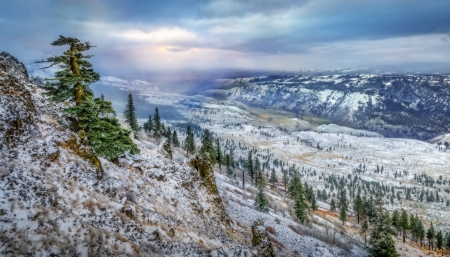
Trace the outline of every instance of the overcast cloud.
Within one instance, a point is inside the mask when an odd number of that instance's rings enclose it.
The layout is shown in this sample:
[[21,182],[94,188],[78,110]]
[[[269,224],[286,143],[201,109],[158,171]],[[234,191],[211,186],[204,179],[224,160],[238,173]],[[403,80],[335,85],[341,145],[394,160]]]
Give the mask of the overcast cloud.
[[149,1],[119,0],[24,0],[0,1],[0,51],[7,51],[26,63],[62,52],[62,48],[49,45],[60,35],[75,37],[99,46],[91,51],[95,56],[92,61],[101,74],[129,77],[168,72],[205,71],[216,69],[239,69],[295,71],[302,69],[327,69],[353,67],[367,67],[381,65],[399,65],[437,63],[448,64],[450,59],[450,0],[379,0],[375,1],[345,0],[336,1],[330,0],[248,0],[153,0]]

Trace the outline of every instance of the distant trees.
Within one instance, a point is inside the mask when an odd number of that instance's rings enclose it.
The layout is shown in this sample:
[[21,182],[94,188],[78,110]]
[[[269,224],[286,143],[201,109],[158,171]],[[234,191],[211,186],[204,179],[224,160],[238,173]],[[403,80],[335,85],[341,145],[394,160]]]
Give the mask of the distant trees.
[[135,138],[137,135],[137,133],[139,129],[139,126],[137,120],[136,113],[136,109],[134,105],[133,98],[131,94],[128,95],[128,100],[126,106],[125,105],[124,116],[125,120],[132,130],[133,131],[135,132]]

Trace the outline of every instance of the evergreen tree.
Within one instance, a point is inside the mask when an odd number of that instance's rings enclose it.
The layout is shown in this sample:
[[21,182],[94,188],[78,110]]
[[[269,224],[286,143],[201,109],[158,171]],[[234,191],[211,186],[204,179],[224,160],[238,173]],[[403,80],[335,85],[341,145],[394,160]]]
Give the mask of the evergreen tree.
[[341,205],[340,210],[339,220],[342,222],[343,225],[347,219],[346,209],[345,206]]
[[342,222],[344,224],[347,218],[346,211],[346,210],[348,206],[346,195],[346,191],[345,189],[341,189],[340,192],[339,202],[340,208],[340,214],[339,218]]
[[259,182],[263,176],[262,175],[261,164],[258,158],[256,157],[255,156],[254,163],[254,174],[255,180],[255,184],[257,187]]
[[220,145],[220,142],[218,138],[217,137],[215,141],[216,143],[216,155],[215,157],[217,162],[219,166],[219,170],[221,171],[221,165],[224,160],[223,159],[222,153]]
[[147,122],[144,123],[144,130],[147,134],[151,133],[152,129],[152,117],[153,116],[149,115]]
[[180,145],[177,133],[175,129],[174,130],[172,136],[172,143],[174,147],[180,147]]
[[128,101],[126,107],[125,105],[124,116],[125,120],[130,126],[131,130],[135,132],[136,133],[138,132],[139,128],[136,115],[136,109],[134,105],[133,99],[131,94],[129,94],[128,97]]
[[63,69],[55,73],[55,79],[45,79],[52,82],[48,82],[42,87],[47,91],[46,94],[50,96],[53,101],[60,102],[67,100],[74,102],[76,106],[80,106],[85,98],[89,96],[93,97],[93,93],[89,86],[90,84],[100,80],[100,75],[93,70],[91,63],[86,60],[94,56],[92,55],[84,55],[83,52],[90,50],[93,46],[88,42],[82,43],[78,40],[79,39],[61,36],[50,45],[57,46],[63,46],[67,45],[71,47],[60,56],[54,56],[50,57],[45,60],[38,61],[35,63],[51,63],[47,68],[54,66]]
[[447,232],[445,236],[445,241],[444,239],[445,244],[445,248],[448,250],[450,250],[450,232]]
[[294,213],[297,218],[302,222],[305,220],[306,216],[308,213],[308,206],[306,203],[306,199],[305,199],[303,190],[301,186],[297,189],[297,190],[295,194],[294,205]]
[[358,192],[354,200],[353,205],[353,209],[355,213],[357,215],[357,219],[358,225],[360,222],[360,218],[361,214],[363,211],[363,201],[360,195],[360,190],[358,190]]
[[431,222],[430,228],[427,230],[426,235],[426,236],[428,240],[429,250],[434,246],[435,231],[432,223]]
[[155,111],[153,118],[153,136],[158,140],[161,138],[163,131],[160,115],[159,117],[159,111],[157,107],[156,106]]
[[389,215],[382,211],[377,214],[377,218],[371,231],[370,243],[369,252],[373,257],[397,257],[400,255],[396,251],[395,246],[390,233],[391,229],[389,225],[390,224]]
[[404,244],[405,242],[406,234],[407,232],[410,228],[408,220],[408,216],[405,210],[402,210],[402,212],[400,218],[400,224],[402,231],[403,239]]
[[233,171],[231,163],[231,158],[229,154],[226,154],[225,157],[226,167],[228,175],[234,174],[233,173]]
[[166,157],[170,158],[172,161],[173,152],[171,147],[171,143],[169,139],[165,139],[165,141],[163,145],[163,148],[166,153]]
[[191,129],[190,125],[188,125],[186,135],[187,135],[185,140],[184,143],[184,148],[186,149],[187,153],[188,155],[190,151],[191,155],[192,154],[195,152],[196,148],[195,144],[195,140],[194,135]]
[[254,173],[254,167],[252,155],[252,151],[250,150],[248,153],[248,155],[246,165],[247,172],[248,174],[251,178],[251,181],[253,185],[253,179],[255,174]]
[[[110,101],[105,101],[103,95],[99,98],[95,98],[89,85],[99,80],[101,76],[92,69],[92,64],[87,61],[93,55],[83,55],[83,52],[88,50],[93,46],[89,43],[81,43],[78,39],[60,36],[52,45],[57,46],[69,45],[69,49],[60,56],[53,56],[41,61],[37,61],[37,63],[52,63],[47,67],[55,66],[62,69],[55,73],[55,78],[49,80],[43,87],[52,100],[58,102],[68,101],[73,104],[62,111],[72,116],[72,129],[80,135],[86,136],[88,138],[83,138],[90,146],[94,155],[103,157],[110,160],[113,160],[122,155],[127,151],[133,154],[139,153],[139,150],[129,137],[130,131],[123,129],[116,118],[108,116],[115,113]],[[98,170],[101,170],[100,162],[95,158],[89,160],[96,166]]]
[[231,147],[230,152],[230,160],[231,166],[234,170],[235,166],[234,153],[233,147]]
[[283,185],[284,183],[285,191],[286,189],[287,184],[289,184],[289,178],[287,172],[288,171],[282,170],[282,175],[283,173],[282,180]]
[[268,204],[269,204],[264,192],[264,188],[260,183],[260,185],[258,188],[258,193],[256,194],[255,203],[254,203],[257,210],[265,213],[269,212]]
[[116,114],[115,110],[113,109],[112,104],[110,101],[106,101],[103,94],[101,94],[100,98],[95,98],[94,100],[99,109],[99,116],[102,118],[109,118],[109,115],[110,113],[114,115]]
[[436,246],[440,251],[442,247],[443,246],[444,240],[443,236],[442,231],[438,231],[436,234]]
[[271,171],[271,175],[269,180],[270,184],[271,182],[273,187],[274,186],[276,182],[277,184],[278,180],[276,176],[275,170],[273,167]]
[[361,226],[360,234],[364,237],[364,245],[366,245],[367,237],[367,233],[369,228],[368,225],[367,219],[365,220],[364,220]]
[[204,129],[203,135],[202,138],[202,145],[200,151],[201,156],[205,156],[207,154],[210,156],[211,160],[211,164],[214,165],[215,163],[215,150],[213,144],[213,140],[211,132],[207,129]]
[[335,200],[333,197],[330,202],[330,211],[332,211],[332,212],[336,211],[336,205]]

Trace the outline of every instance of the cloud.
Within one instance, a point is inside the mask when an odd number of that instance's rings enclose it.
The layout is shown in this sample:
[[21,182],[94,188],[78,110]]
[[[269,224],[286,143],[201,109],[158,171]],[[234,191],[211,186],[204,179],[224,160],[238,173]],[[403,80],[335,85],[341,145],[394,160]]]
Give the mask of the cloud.
[[146,73],[150,71],[234,68],[276,69],[287,70],[357,66],[380,64],[423,62],[443,62],[450,59],[450,54],[446,47],[450,31],[450,1],[442,0],[427,1],[417,0],[385,0],[371,1],[349,0],[336,1],[322,0],[184,0],[146,1],[128,0],[70,0],[66,1],[48,0],[17,0],[13,2],[0,1],[0,50],[10,52],[25,62],[43,58],[52,53],[56,54],[64,50],[49,45],[60,35],[72,36],[99,46],[91,51],[95,56],[92,60],[97,69],[109,75]]

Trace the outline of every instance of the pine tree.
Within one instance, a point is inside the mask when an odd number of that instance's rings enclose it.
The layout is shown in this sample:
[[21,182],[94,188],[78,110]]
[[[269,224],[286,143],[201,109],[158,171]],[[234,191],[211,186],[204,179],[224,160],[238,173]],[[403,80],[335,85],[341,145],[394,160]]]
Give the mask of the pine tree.
[[390,223],[389,219],[389,215],[382,211],[378,213],[375,223],[371,231],[370,243],[369,252],[373,257],[397,257],[400,255],[396,251],[394,243],[390,233],[391,229],[389,225]]
[[306,204],[306,200],[304,196],[304,191],[303,193],[302,187],[299,187],[295,195],[294,204],[294,213],[296,217],[301,221],[299,222],[304,222],[308,213],[308,205]]
[[282,175],[283,173],[282,180],[283,185],[284,184],[285,190],[285,192],[287,188],[286,188],[289,183],[289,178],[287,172],[288,171],[282,170]]
[[342,222],[344,224],[347,218],[346,211],[346,210],[348,206],[346,195],[346,191],[345,189],[341,189],[340,194],[339,200],[340,210],[340,214],[339,218]]
[[231,163],[231,158],[229,154],[226,154],[225,156],[225,160],[227,172],[229,176],[234,173],[233,172],[233,171]]
[[269,182],[273,184],[271,185],[274,186],[276,185],[274,184],[278,182],[277,176],[276,178],[276,173],[274,168],[272,168],[270,177]]
[[211,132],[207,129],[204,129],[204,131],[202,137],[202,145],[200,151],[201,156],[205,156],[207,154],[210,156],[211,160],[211,164],[214,165],[216,160],[215,155],[215,150],[213,144],[213,140]]
[[50,45],[57,46],[62,46],[67,45],[71,47],[60,56],[53,56],[46,59],[47,60],[36,61],[36,63],[51,63],[49,67],[55,66],[63,69],[55,73],[55,79],[46,79],[48,82],[43,87],[47,92],[53,101],[60,102],[67,100],[74,102],[76,106],[80,106],[85,98],[89,96],[93,97],[93,93],[89,86],[90,84],[100,80],[100,75],[93,70],[91,63],[86,60],[94,56],[92,55],[83,55],[83,52],[90,50],[93,46],[89,42],[81,43],[79,39],[61,36]]
[[101,94],[100,98],[95,98],[94,100],[97,105],[99,109],[99,116],[102,118],[109,118],[109,115],[110,113],[114,115],[116,114],[115,110],[113,109],[112,104],[110,101],[106,101],[103,94]]
[[125,105],[124,115],[125,121],[129,124],[132,131],[136,133],[138,132],[139,128],[136,115],[136,109],[134,105],[133,99],[131,94],[129,94],[128,97],[128,101],[126,107]]
[[255,174],[254,173],[254,167],[252,155],[252,151],[250,150],[248,153],[248,155],[246,165],[247,172],[248,174],[251,178],[251,181],[253,185],[253,179]]
[[148,134],[150,134],[153,128],[152,128],[153,126],[152,121],[152,117],[150,114],[146,123],[144,123],[144,131]]
[[366,245],[367,237],[367,233],[369,228],[368,225],[367,219],[365,220],[364,220],[361,226],[360,234],[364,237],[364,245]]
[[[62,110],[72,116],[72,129],[80,135],[85,135],[84,141],[88,142],[94,155],[103,157],[110,160],[113,160],[122,155],[127,151],[133,154],[139,153],[139,150],[129,137],[130,131],[123,129],[116,118],[108,116],[115,113],[110,101],[105,101],[103,94],[100,98],[95,98],[89,85],[99,80],[100,78],[99,74],[94,71],[91,64],[86,60],[93,55],[83,55],[83,52],[88,50],[93,46],[89,43],[82,43],[77,39],[60,36],[52,45],[57,46],[62,46],[67,45],[71,47],[60,56],[54,56],[41,61],[37,61],[37,63],[51,63],[49,67],[54,66],[63,69],[55,73],[55,79],[46,79],[52,82],[48,82],[42,87],[47,91],[46,94],[50,96],[53,101],[62,102],[67,100],[74,105]],[[100,161],[91,159],[89,160],[97,166],[98,170],[101,170]]]
[[177,133],[175,129],[174,130],[172,136],[172,143],[174,146],[175,147],[180,147],[180,145]]
[[443,243],[444,239],[443,236],[442,231],[438,231],[436,234],[436,246],[440,251],[442,247],[444,242]]
[[336,212],[336,203],[334,198],[332,198],[330,202],[330,211],[334,212],[335,210]]
[[448,250],[450,250],[450,232],[447,232],[445,236],[445,241],[444,239],[445,243],[445,248]]
[[408,216],[405,210],[402,210],[401,217],[400,215],[401,230],[402,228],[403,241],[405,244],[406,234],[407,232],[410,228],[408,220]]
[[255,203],[254,203],[257,210],[265,213],[269,212],[268,203],[268,201],[264,193],[264,188],[261,184],[258,188],[258,193],[256,194]]
[[430,227],[427,231],[426,234],[426,238],[427,236],[429,246],[429,250],[434,246],[435,230],[434,231],[433,223],[431,223]]
[[156,106],[155,111],[153,118],[153,136],[158,140],[161,138],[163,131],[160,115],[159,117],[159,111],[157,107]]
[[166,153],[166,157],[170,158],[172,161],[173,153],[171,146],[171,143],[169,139],[165,139],[165,141],[163,145],[163,148]]
[[261,164],[258,158],[256,157],[255,156],[254,163],[254,174],[255,180],[255,184],[257,187],[260,180],[263,176],[262,175]]
[[357,216],[357,221],[359,225],[360,222],[360,217],[363,211],[363,203],[362,199],[360,195],[360,190],[358,190],[358,192],[354,200],[353,205],[353,209]]
[[220,142],[218,138],[217,137],[215,141],[216,143],[216,154],[215,158],[219,166],[219,170],[221,171],[221,165],[223,161],[222,150],[221,152]]
[[190,125],[188,125],[186,135],[187,135],[185,140],[184,143],[184,148],[186,149],[187,153],[188,155],[190,151],[191,155],[192,154],[195,152],[196,148],[195,142],[194,135],[191,129]]
[[345,206],[341,205],[340,210],[339,220],[342,222],[343,225],[347,219],[346,209]]

